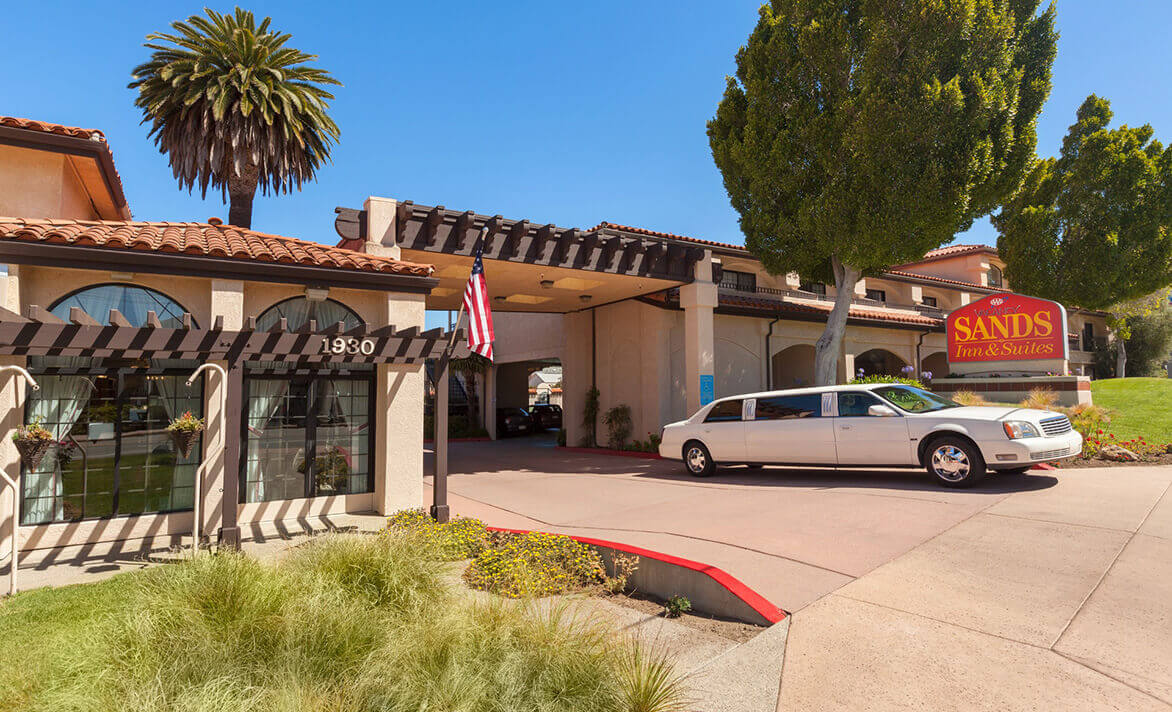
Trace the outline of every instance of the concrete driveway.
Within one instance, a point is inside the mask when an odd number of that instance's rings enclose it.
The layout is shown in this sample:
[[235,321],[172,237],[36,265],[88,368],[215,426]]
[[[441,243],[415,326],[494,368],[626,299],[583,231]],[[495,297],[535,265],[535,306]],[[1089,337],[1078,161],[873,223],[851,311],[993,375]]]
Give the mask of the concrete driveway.
[[678,463],[558,451],[551,442],[530,440],[452,444],[449,488],[454,513],[479,517],[494,525],[588,535],[628,543],[718,565],[791,613],[779,710],[1172,709],[1172,467],[1075,469],[989,479],[971,491],[944,490],[919,472],[727,468],[708,481],[682,475]]

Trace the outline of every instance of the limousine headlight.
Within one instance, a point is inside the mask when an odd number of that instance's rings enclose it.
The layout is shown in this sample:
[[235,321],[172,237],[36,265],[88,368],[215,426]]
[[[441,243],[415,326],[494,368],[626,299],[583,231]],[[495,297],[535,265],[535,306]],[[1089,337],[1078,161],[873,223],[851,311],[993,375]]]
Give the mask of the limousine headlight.
[[1003,425],[1006,435],[1011,439],[1017,439],[1035,437],[1039,437],[1040,433],[1035,425],[1029,422],[1023,421],[1005,421]]

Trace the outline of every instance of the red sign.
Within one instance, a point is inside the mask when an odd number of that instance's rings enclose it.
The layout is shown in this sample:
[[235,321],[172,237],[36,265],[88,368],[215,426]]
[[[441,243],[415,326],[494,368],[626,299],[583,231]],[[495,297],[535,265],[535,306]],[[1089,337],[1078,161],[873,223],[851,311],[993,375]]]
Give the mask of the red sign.
[[991,295],[954,311],[947,317],[948,360],[953,363],[966,362],[1038,360],[1066,359],[1067,355],[1067,322],[1065,308],[1056,302],[1009,293]]

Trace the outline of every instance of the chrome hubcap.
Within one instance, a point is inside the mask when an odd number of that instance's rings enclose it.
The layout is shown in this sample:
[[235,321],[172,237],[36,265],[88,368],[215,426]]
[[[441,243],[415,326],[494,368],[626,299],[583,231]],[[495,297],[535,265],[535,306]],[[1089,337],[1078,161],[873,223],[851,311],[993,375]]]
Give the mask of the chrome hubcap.
[[931,459],[933,471],[943,479],[954,482],[962,480],[969,474],[971,467],[968,457],[961,448],[951,445],[943,445],[934,451]]
[[692,447],[687,451],[686,458],[689,469],[693,472],[700,472],[704,470],[706,466],[706,458],[703,450],[698,447]]

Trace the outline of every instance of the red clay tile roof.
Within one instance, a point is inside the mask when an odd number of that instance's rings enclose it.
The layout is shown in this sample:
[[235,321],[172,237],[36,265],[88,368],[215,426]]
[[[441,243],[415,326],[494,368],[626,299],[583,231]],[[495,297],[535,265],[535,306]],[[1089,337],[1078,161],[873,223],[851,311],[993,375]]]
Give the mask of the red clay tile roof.
[[592,231],[607,229],[622,231],[637,234],[677,240],[712,246],[732,249],[740,251],[747,251],[744,246],[707,240],[669,233],[656,231],[613,223],[604,221],[593,227]]
[[996,254],[997,252],[996,248],[991,246],[978,244],[960,244],[946,246],[927,252],[924,256],[925,260],[956,256],[976,252],[985,252]]
[[[719,299],[721,306],[737,306],[768,309],[774,311],[816,314],[828,314],[834,306],[830,303],[802,303],[764,299],[745,295],[721,293]],[[880,307],[850,306],[849,318],[929,326],[942,326],[944,320],[923,315],[897,312]]]
[[970,282],[923,274],[892,269],[887,271],[885,275],[893,275],[899,277],[916,279],[969,288],[998,292],[1009,292],[1010,290],[1002,288],[986,286]]
[[4,116],[0,116],[0,126],[22,129],[40,132],[93,140],[105,142],[106,138],[103,132],[97,129],[90,129],[68,126],[35,120]]
[[266,234],[232,226],[201,223],[54,220],[0,217],[0,240],[170,253],[287,264],[296,264],[324,268],[429,277],[435,269],[430,265],[407,262],[283,236]]

